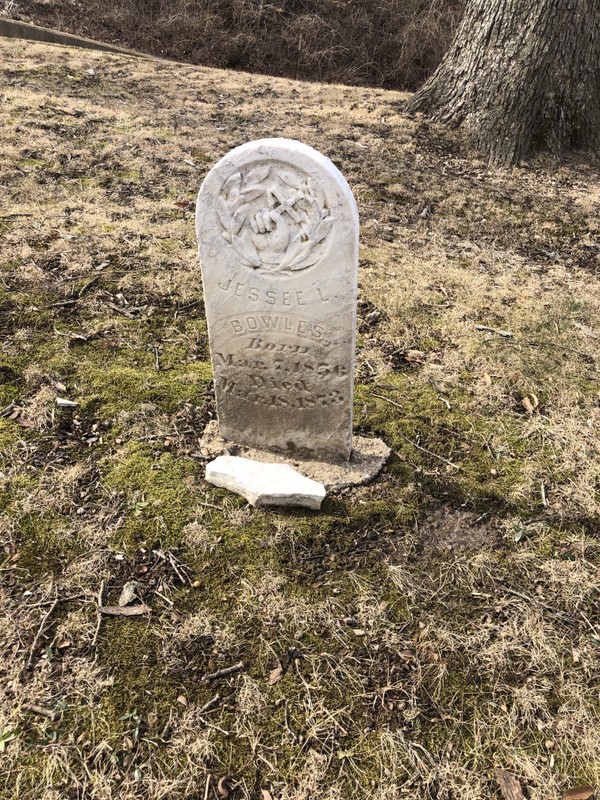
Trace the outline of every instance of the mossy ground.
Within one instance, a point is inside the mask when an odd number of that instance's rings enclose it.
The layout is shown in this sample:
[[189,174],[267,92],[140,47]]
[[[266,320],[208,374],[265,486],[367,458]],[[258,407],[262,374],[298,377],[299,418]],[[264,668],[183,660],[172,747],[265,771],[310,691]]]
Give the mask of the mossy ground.
[[[12,42],[3,44],[3,200],[0,218],[0,479],[2,696],[0,798],[214,798],[219,778],[228,777],[232,797],[258,798],[264,789],[278,800],[421,797],[442,800],[497,798],[496,764],[516,774],[532,799],[558,798],[571,784],[600,782],[599,626],[599,241],[597,173],[582,158],[559,167],[544,160],[509,173],[488,171],[457,137],[400,115],[402,94],[308,84]],[[321,513],[261,510],[205,483],[197,439],[214,412],[208,348],[193,230],[193,202],[203,174],[229,147],[267,134],[300,138],[331,156],[349,179],[360,205],[362,229],[355,431],[385,438],[394,453],[384,473],[372,485],[328,497]],[[98,617],[97,604],[114,605],[129,581],[153,613],[140,618]],[[242,661],[243,669],[218,681],[202,681],[203,676]],[[58,409],[56,396],[78,401],[74,410]]]

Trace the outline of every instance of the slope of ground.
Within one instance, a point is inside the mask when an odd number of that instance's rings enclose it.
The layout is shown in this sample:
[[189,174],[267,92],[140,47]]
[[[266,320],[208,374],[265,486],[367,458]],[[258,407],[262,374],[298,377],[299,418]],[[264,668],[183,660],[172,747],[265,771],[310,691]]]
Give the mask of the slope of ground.
[[356,0],[196,0],[88,0],[5,0],[4,13],[13,17],[101,41],[110,42],[157,56],[205,66],[232,68],[287,77],[414,90],[435,69],[449,45],[463,7],[462,0]]
[[[494,767],[509,770],[534,800],[552,800],[574,785],[600,782],[599,627],[600,222],[597,166],[576,160],[559,167],[545,161],[509,172],[488,171],[455,135],[401,115],[402,94],[301,83],[27,43],[2,42],[0,268],[0,654],[0,797],[6,800],[170,798],[381,799],[477,800],[500,797]],[[275,135],[301,139],[330,156],[352,184],[362,215],[355,432],[383,436],[395,452],[385,472],[371,486],[330,497],[321,514],[257,510],[203,482],[197,439],[215,412],[192,215],[195,196],[206,170],[229,149],[245,140]],[[152,610],[139,618],[99,615],[98,606],[115,606],[125,585]],[[57,395],[78,402],[75,410],[56,407]],[[229,676],[203,677],[241,663]]]

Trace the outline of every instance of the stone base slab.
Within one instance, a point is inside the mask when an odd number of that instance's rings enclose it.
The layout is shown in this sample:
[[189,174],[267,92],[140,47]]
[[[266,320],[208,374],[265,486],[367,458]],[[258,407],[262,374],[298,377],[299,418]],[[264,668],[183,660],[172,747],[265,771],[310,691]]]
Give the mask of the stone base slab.
[[208,424],[200,441],[199,451],[201,456],[207,459],[211,459],[223,454],[243,457],[262,462],[287,464],[313,480],[323,483],[329,491],[366,484],[378,474],[388,460],[391,450],[381,439],[358,436],[353,437],[351,458],[348,462],[341,460],[329,462],[291,457],[282,454],[225,441],[220,435],[217,421],[213,420]]

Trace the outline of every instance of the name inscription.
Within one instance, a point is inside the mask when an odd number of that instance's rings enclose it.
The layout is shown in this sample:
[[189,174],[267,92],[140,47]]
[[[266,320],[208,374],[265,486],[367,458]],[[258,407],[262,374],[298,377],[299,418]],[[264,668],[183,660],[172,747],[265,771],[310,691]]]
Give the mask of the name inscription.
[[329,303],[330,299],[322,289],[318,287],[311,291],[302,290],[290,291],[262,290],[257,287],[229,279],[217,284],[219,288],[231,297],[243,298],[252,302],[258,302],[262,301],[268,305],[280,305],[289,307],[296,306],[304,306],[316,302]]
[[235,334],[243,334],[266,333],[270,332],[287,334],[320,341],[324,344],[328,344],[324,339],[326,332],[325,326],[317,322],[292,316],[276,314],[257,314],[253,315],[245,315],[229,319],[229,326]]

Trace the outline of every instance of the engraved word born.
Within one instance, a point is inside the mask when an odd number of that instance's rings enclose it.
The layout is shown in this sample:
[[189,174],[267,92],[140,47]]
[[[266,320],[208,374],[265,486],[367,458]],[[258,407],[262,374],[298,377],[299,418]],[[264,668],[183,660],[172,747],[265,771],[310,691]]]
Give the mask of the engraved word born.
[[306,269],[318,262],[334,220],[326,204],[325,194],[312,178],[300,170],[293,170],[279,161],[271,161],[243,169],[228,177],[223,184],[220,195],[216,199],[216,211],[223,230],[222,236],[233,248],[241,264],[256,271],[273,274],[286,274]]

